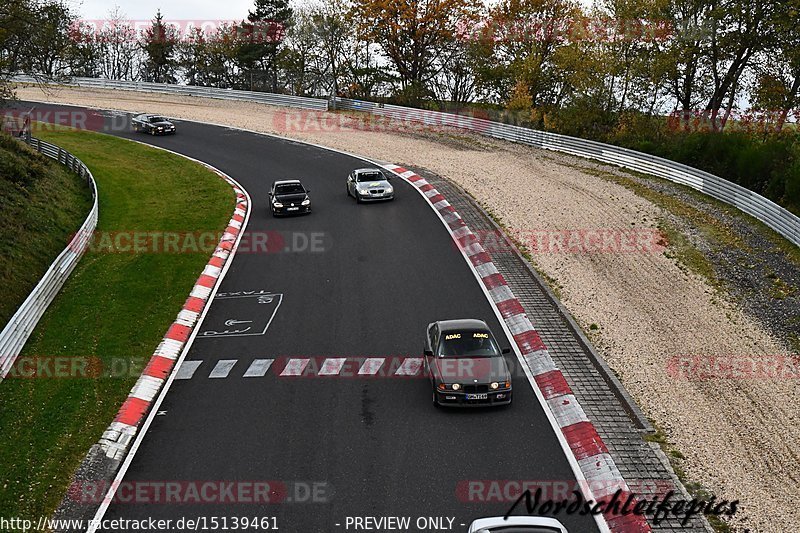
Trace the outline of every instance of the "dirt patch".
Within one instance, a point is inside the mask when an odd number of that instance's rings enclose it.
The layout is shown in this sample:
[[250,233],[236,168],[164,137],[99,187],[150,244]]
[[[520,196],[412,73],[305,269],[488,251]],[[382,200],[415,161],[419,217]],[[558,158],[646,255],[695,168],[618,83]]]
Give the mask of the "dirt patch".
[[796,503],[800,497],[800,390],[797,379],[776,378],[688,379],[674,372],[683,355],[731,361],[731,357],[762,358],[787,355],[788,349],[737,304],[700,275],[682,265],[670,248],[649,245],[632,250],[610,243],[599,251],[583,245],[559,247],[559,243],[601,232],[606,235],[660,235],[672,215],[630,189],[582,168],[578,159],[451,130],[399,128],[360,121],[351,115],[288,110],[250,103],[135,93],[68,89],[47,96],[33,88],[19,90],[20,99],[47,100],[135,112],[150,112],[273,133],[391,162],[413,162],[460,184],[526,242],[538,268],[558,284],[564,304],[591,335],[600,351],[645,412],[684,456],[680,463],[688,478],[705,486],[722,499],[743,501],[731,524],[736,530],[791,531],[800,518]]

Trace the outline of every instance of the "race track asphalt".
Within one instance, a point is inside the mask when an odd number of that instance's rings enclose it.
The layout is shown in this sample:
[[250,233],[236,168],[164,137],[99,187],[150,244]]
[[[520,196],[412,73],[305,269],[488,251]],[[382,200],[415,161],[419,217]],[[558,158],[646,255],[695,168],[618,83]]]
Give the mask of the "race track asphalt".
[[[251,195],[252,211],[243,243],[267,236],[270,251],[242,250],[236,256],[219,292],[238,297],[242,291],[260,291],[273,297],[224,298],[215,300],[185,361],[200,362],[191,378],[174,381],[125,476],[128,490],[154,482],[232,482],[245,491],[249,482],[267,481],[279,493],[280,503],[192,504],[112,503],[104,518],[166,518],[228,517],[275,517],[279,530],[291,532],[354,531],[346,517],[411,517],[410,531],[462,531],[475,518],[505,514],[510,502],[464,501],[459,492],[469,480],[528,481],[558,484],[576,480],[563,451],[529,383],[517,375],[510,408],[454,410],[433,408],[427,378],[319,376],[279,376],[287,358],[421,357],[425,325],[434,320],[471,317],[486,320],[504,346],[510,346],[480,286],[436,214],[410,185],[395,177],[396,201],[358,206],[345,192],[345,177],[352,169],[367,166],[362,160],[309,145],[212,125],[177,120],[178,134],[159,138],[117,130],[109,133],[163,147],[209,163],[236,179]],[[311,190],[314,212],[307,216],[275,219],[268,212],[267,193],[272,180],[298,177]],[[560,514],[561,521],[574,533],[598,530],[591,517]],[[260,331],[271,317],[267,331],[259,335],[206,337],[203,332],[245,327]],[[418,517],[451,517],[452,527],[416,528]],[[256,359],[276,360],[263,377],[243,377]],[[225,378],[208,377],[220,360],[236,360]],[[308,502],[306,488],[317,486],[317,502]],[[358,369],[351,360],[345,368]],[[508,362],[517,367],[513,353]]]

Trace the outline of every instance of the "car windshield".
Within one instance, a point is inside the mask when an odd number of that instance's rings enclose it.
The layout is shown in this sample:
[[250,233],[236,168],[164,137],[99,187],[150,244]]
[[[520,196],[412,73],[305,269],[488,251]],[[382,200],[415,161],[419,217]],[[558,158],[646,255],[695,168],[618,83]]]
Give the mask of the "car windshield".
[[152,123],[165,122],[167,119],[165,117],[159,116],[154,116],[149,118],[149,121]]
[[383,181],[386,179],[382,173],[376,172],[371,172],[369,173],[361,173],[357,175],[357,181],[360,182]]
[[439,345],[438,355],[441,357],[488,357],[499,356],[500,352],[495,342],[490,333],[483,331],[462,331],[460,332],[452,331],[450,332],[443,332]]
[[305,190],[301,184],[297,183],[292,183],[290,184],[286,184],[276,185],[275,193],[280,195],[289,194],[300,194],[305,192]]

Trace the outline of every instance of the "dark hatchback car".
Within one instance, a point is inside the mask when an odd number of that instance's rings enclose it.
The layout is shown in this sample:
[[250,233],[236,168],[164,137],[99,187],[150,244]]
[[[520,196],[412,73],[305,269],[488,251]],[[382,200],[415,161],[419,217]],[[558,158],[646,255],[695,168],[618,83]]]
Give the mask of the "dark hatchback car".
[[500,349],[491,331],[484,321],[472,319],[462,319],[433,322],[427,326],[424,356],[425,370],[430,379],[432,390],[432,401],[435,406],[443,405],[464,406],[505,405],[511,404],[512,396],[511,375],[503,354],[510,353],[510,348]]
[[282,180],[274,182],[269,193],[269,202],[271,211],[273,216],[310,213],[311,211],[311,202],[307,192],[311,192],[303,186],[300,181],[296,180]]

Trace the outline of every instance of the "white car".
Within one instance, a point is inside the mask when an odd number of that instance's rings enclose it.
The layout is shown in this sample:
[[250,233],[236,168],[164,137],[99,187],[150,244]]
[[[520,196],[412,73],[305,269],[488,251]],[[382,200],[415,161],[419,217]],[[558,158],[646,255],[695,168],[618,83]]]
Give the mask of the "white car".
[[507,519],[503,517],[492,517],[475,520],[470,526],[468,533],[568,533],[566,529],[557,519],[533,516],[509,516]]
[[385,200],[392,200],[394,197],[394,190],[392,186],[389,182],[389,178],[383,174],[382,170],[375,168],[362,168],[354,171],[347,176],[347,194],[354,197],[358,203],[363,202]]

